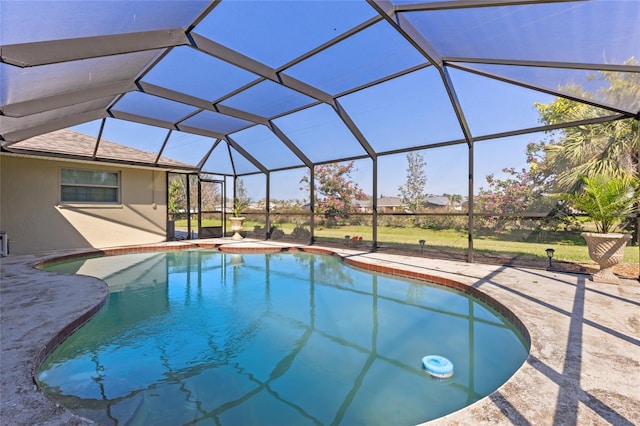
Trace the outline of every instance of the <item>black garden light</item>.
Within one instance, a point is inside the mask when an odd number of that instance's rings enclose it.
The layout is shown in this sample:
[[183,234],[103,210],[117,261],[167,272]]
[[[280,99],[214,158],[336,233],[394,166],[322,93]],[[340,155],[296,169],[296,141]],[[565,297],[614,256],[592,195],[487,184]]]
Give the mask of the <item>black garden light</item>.
[[555,251],[553,248],[548,248],[544,251],[546,251],[546,254],[549,260],[549,268],[553,267],[552,266],[552,259],[554,255]]

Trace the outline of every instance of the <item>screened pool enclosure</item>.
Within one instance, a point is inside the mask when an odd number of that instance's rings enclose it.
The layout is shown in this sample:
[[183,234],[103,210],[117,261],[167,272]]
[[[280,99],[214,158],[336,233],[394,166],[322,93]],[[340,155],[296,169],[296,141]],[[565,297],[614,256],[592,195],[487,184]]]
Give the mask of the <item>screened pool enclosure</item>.
[[[0,1],[0,137],[2,153],[146,166],[168,171],[167,187],[181,186],[185,196],[167,212],[175,226],[202,232],[205,223],[223,227],[233,199],[245,198],[250,237],[328,242],[373,248],[403,247],[416,251],[450,248],[472,261],[476,250],[502,251],[486,242],[508,234],[508,240],[548,246],[562,242],[577,225],[568,223],[550,193],[569,190],[559,177],[596,159],[606,159],[594,167],[611,167],[638,174],[638,121],[640,113],[640,2],[631,0],[555,1],[495,0],[425,1]],[[34,148],[29,139],[66,128],[93,136],[94,149],[82,152],[51,144]],[[339,166],[347,169],[336,182],[358,187],[349,196],[332,194],[324,183]],[[105,149],[106,140],[151,154],[135,158]],[[340,207],[327,208],[326,199],[339,197]],[[584,161],[571,163],[579,151]]]

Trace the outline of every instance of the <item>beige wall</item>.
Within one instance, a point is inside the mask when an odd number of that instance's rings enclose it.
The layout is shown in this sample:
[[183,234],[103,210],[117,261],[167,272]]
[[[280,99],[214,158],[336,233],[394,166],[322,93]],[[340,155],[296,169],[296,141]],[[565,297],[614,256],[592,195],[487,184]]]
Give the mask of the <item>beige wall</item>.
[[[27,158],[2,155],[0,159],[0,230],[7,231],[11,254],[22,254],[54,249],[79,248],[101,248],[161,242],[166,240],[166,172],[153,170],[60,161]],[[121,204],[60,204],[60,170],[63,168],[115,171],[121,172]]]

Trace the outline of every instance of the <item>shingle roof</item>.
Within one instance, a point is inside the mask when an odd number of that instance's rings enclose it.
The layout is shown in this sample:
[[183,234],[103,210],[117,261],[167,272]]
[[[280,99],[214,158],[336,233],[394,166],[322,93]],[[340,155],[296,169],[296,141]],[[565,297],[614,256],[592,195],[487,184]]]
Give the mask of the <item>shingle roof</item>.
[[[51,153],[81,159],[94,159],[94,152],[96,148],[96,138],[68,129],[64,129],[33,137],[13,145],[6,150],[12,152],[39,154],[44,153]],[[104,159],[115,160],[134,164],[155,166],[157,154],[129,147],[111,141],[100,139],[95,159]],[[195,169],[194,166],[161,156],[158,163],[168,167]]]
[[426,198],[427,203],[433,204],[434,205],[445,206],[449,206],[451,203],[449,199],[445,196],[429,195]]
[[380,207],[398,207],[402,205],[402,202],[400,197],[380,197],[377,203],[379,208]]

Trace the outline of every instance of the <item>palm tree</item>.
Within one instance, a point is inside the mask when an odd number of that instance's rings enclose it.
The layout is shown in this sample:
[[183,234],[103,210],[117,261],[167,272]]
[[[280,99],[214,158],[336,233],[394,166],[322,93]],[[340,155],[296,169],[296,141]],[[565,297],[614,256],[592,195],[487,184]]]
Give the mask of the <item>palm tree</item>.
[[[611,122],[574,127],[552,132],[552,139],[538,147],[544,149],[545,157],[539,165],[549,174],[554,176],[554,189],[559,192],[573,192],[579,189],[582,183],[580,176],[606,175],[613,177],[631,177],[638,172],[638,121],[634,119],[626,119]],[[594,85],[594,80],[601,89],[591,92],[585,91],[581,85],[568,85],[559,89],[581,99],[597,99],[605,102],[615,99],[622,102],[631,111],[637,111],[640,106],[640,74],[611,72],[599,72],[589,76],[588,84]],[[557,98],[549,104],[536,104],[543,124],[551,125],[594,118],[613,114],[607,110],[563,98]],[[631,59],[625,63],[637,65],[637,60]]]
[[584,176],[580,177],[583,184],[582,191],[568,194],[564,197],[574,208],[587,214],[596,227],[597,232],[606,234],[614,230],[619,223],[635,212],[637,201],[640,196],[640,179],[632,178],[612,178],[607,175],[601,174],[590,177]]

